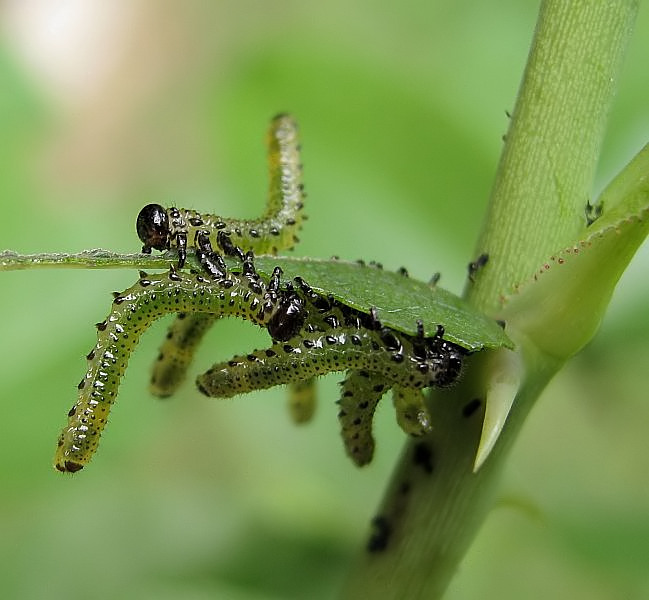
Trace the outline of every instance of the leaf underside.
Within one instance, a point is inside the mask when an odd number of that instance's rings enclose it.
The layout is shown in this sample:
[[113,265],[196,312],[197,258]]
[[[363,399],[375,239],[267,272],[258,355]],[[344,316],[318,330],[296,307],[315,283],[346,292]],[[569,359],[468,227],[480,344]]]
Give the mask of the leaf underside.
[[255,259],[255,264],[259,272],[267,274],[276,266],[280,266],[284,273],[283,280],[289,280],[296,276],[302,277],[315,291],[324,295],[331,294],[337,300],[362,312],[368,313],[373,306],[382,324],[407,334],[415,335],[417,320],[423,321],[426,336],[434,336],[438,325],[443,325],[445,338],[470,351],[476,351],[489,348],[512,347],[512,343],[498,323],[472,308],[466,301],[446,290],[391,271],[387,271],[371,266],[343,261],[260,256]]

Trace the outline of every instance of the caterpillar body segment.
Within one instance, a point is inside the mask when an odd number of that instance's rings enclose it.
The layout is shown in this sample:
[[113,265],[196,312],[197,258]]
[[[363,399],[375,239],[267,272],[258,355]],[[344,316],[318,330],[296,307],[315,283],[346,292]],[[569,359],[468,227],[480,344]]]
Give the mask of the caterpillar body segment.
[[308,422],[312,419],[316,409],[317,400],[316,389],[316,382],[315,378],[310,378],[289,384],[288,389],[288,407],[289,413],[294,423],[299,424],[303,424]]
[[149,254],[152,249],[163,250],[174,248],[178,250],[178,269],[184,266],[188,244],[195,244],[196,235],[207,234],[213,248],[219,247],[227,254],[227,250],[221,245],[227,238],[234,247],[245,251],[250,250],[257,254],[276,254],[280,250],[292,248],[299,240],[297,234],[305,218],[303,214],[303,190],[297,125],[291,116],[282,113],[272,120],[268,134],[269,189],[264,215],[259,219],[239,220],[200,212],[190,209],[172,207],[167,209],[157,204],[149,204],[142,209],[137,217],[136,230],[143,244],[142,251]]
[[419,389],[400,386],[393,387],[393,401],[399,426],[406,433],[413,436],[420,436],[429,432],[432,428],[432,420],[425,402],[424,393]]
[[180,313],[169,328],[165,340],[160,348],[157,359],[153,366],[149,389],[152,394],[158,397],[163,398],[171,396],[185,380],[188,369],[192,361],[197,348],[206,333],[221,316],[208,313]]
[[[236,316],[264,327],[277,309],[276,303],[268,302],[265,283],[256,277],[229,273],[218,280],[208,279],[201,274],[177,272],[173,269],[167,273],[149,276],[142,272],[136,284],[115,297],[111,312],[103,322],[97,324],[97,343],[87,356],[88,366],[86,374],[79,384],[79,398],[68,414],[68,423],[59,436],[54,466],[61,471],[78,471],[89,461],[96,449],[131,354],[141,335],[155,320],[169,313],[201,313],[204,327],[209,327],[210,321],[222,316]],[[179,360],[181,368],[167,377],[173,380],[184,367],[183,360]],[[189,349],[190,355],[195,341],[190,338]]]
[[356,465],[360,467],[370,463],[374,454],[375,442],[372,434],[373,418],[376,406],[390,385],[381,375],[363,370],[353,370],[348,372],[346,377],[341,383],[341,397],[338,402],[339,406],[338,418],[341,428],[341,434],[346,452],[349,457]]
[[259,389],[263,389],[349,369],[364,370],[381,374],[392,386],[399,385],[421,389],[427,387],[448,385],[451,370],[455,372],[458,358],[453,351],[442,346],[420,358],[411,358],[402,351],[394,351],[383,343],[378,332],[362,329],[340,327],[329,332],[316,332],[298,336],[282,343],[277,343],[265,350],[257,350],[247,355],[237,356],[229,361],[217,364],[196,380],[200,391],[210,397],[227,398]]
[[[289,114],[279,114],[272,121],[267,134],[269,188],[265,210],[261,218],[256,220],[241,220],[200,213],[194,210],[171,207],[166,209],[156,203],[145,206],[138,216],[136,229],[147,253],[153,248],[163,250],[175,247],[179,254],[179,269],[184,265],[187,246],[193,244],[200,255],[208,256],[213,248],[219,248],[224,254],[238,256],[242,261],[246,252],[276,255],[278,251],[291,249],[298,240],[297,234],[306,218],[303,212],[303,189],[297,124]],[[190,314],[172,323],[163,346],[154,365],[150,389],[155,396],[164,397],[173,394],[184,379],[196,348],[216,319],[199,314]],[[211,269],[226,270],[216,256],[205,269],[212,274]]]

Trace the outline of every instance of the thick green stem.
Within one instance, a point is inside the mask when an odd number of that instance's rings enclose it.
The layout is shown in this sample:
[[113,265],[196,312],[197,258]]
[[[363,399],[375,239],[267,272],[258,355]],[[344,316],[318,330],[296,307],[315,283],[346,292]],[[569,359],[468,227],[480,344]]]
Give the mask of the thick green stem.
[[[467,290],[467,298],[483,311],[497,316],[502,297],[528,278],[551,253],[574,240],[585,225],[584,211],[588,201],[607,115],[637,8],[635,0],[617,0],[605,3],[592,0],[548,0],[543,3],[532,49],[505,145],[476,255],[487,252],[490,260]],[[528,345],[522,332],[518,354],[504,350],[476,355],[468,366],[463,383],[445,394],[436,394],[430,399],[435,428],[431,435],[407,443],[373,525],[370,543],[357,562],[344,590],[344,598],[441,598],[491,506],[504,461],[536,399],[562,364]],[[482,467],[474,473],[474,464],[488,392],[498,370],[509,364],[522,364],[520,387],[508,420],[498,442]]]
[[622,60],[637,9],[636,0],[618,0],[610,2],[549,0],[543,3],[530,55],[506,140],[476,254],[487,253],[490,261],[468,292],[468,296],[476,306],[490,312],[498,309],[501,295],[510,293],[516,285],[529,278],[537,267],[553,252],[574,240],[585,225],[585,208],[589,200],[607,117],[616,86]]

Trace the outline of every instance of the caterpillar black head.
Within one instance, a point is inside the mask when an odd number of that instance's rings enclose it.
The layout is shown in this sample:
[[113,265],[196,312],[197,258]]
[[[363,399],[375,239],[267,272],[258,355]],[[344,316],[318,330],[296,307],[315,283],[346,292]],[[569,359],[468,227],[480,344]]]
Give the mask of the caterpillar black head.
[[464,353],[460,347],[449,342],[443,341],[440,345],[440,354],[442,358],[441,363],[442,368],[440,374],[437,378],[434,385],[441,387],[447,387],[455,383],[458,379],[462,371],[464,357]]
[[157,204],[147,204],[140,212],[137,217],[136,226],[137,233],[143,244],[142,252],[146,253],[150,253],[152,248],[158,250],[167,250],[170,246],[170,232],[168,215],[166,210],[161,206]]

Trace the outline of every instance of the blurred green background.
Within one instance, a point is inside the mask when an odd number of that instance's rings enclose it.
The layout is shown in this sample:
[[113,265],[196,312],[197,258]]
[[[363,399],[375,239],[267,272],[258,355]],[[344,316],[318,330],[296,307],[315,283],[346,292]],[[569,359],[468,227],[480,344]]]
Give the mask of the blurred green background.
[[[537,4],[512,1],[303,2],[95,0],[24,0],[0,4],[0,247],[24,252],[73,251],[96,247],[132,252],[139,248],[133,222],[142,205],[154,201],[244,218],[261,214],[267,188],[264,137],[269,118],[278,111],[292,111],[301,124],[308,214],[297,255],[374,259],[423,279],[441,270],[443,286],[460,293],[488,194],[535,23]],[[98,455],[77,477],[60,476],[51,465],[56,438],[86,367],[84,356],[95,342],[94,323],[106,317],[112,292],[132,285],[135,272],[59,271],[0,273],[1,340],[0,351],[0,589],[4,598],[276,599],[333,597],[359,547],[404,439],[385,400],[376,423],[377,455],[371,467],[359,471],[344,457],[336,420],[337,376],[321,382],[321,405],[313,424],[298,429],[289,422],[281,389],[223,401],[203,399],[188,381],[177,397],[161,402],[147,393],[148,372],[167,323],[160,322],[145,336],[132,361]],[[449,599],[479,598],[632,599],[649,597],[648,333],[649,249],[644,246],[623,278],[598,338],[554,380],[529,420],[505,474],[502,500],[487,522],[448,592]],[[643,11],[626,61],[594,192],[649,139],[649,89],[645,59],[649,50],[649,15]],[[239,321],[216,326],[199,354],[192,376],[216,361],[267,343],[262,333]]]

